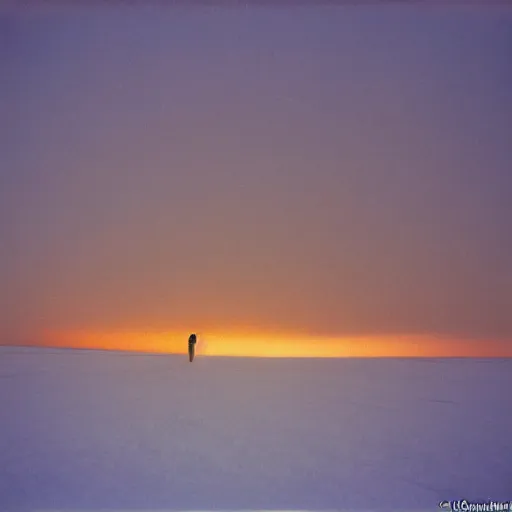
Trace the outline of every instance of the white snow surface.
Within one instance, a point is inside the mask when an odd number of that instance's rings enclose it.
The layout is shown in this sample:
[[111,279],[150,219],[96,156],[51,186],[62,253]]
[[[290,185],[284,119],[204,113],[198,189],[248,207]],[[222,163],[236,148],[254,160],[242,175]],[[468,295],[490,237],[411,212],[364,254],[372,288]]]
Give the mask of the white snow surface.
[[0,511],[71,510],[181,510],[185,511],[256,510],[438,510],[440,500],[503,501],[512,499],[512,359],[276,359],[197,357],[191,365],[186,356],[77,350],[0,347]]

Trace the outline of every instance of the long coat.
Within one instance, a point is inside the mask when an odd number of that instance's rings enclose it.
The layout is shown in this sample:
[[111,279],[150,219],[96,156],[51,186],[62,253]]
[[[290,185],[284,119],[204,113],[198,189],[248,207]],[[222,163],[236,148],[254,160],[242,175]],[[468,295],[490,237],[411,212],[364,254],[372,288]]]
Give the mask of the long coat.
[[188,345],[189,361],[192,362],[194,358],[195,352],[195,346],[197,339],[195,334],[191,334],[188,341]]

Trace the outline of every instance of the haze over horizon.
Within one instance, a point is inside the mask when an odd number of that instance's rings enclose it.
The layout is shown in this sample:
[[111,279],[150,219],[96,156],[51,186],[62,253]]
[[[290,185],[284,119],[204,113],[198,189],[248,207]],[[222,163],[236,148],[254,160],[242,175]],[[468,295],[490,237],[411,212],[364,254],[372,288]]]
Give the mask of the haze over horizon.
[[476,7],[371,5],[364,8],[327,6],[302,8],[80,8],[0,11],[0,130],[0,343],[182,351],[182,333],[197,331],[210,337],[206,354],[273,355],[512,355],[512,101],[512,9]]

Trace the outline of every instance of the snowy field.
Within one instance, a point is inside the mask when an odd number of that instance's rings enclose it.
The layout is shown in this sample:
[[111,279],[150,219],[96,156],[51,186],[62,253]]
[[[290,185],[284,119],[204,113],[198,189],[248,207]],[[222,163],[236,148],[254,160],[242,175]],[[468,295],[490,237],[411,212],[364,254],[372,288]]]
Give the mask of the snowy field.
[[458,359],[351,359],[333,360],[210,358],[198,356],[192,365],[185,356],[6,347],[0,347],[0,511],[71,510],[184,510],[430,510],[435,511],[439,501],[463,498],[475,501],[512,500],[512,360]]

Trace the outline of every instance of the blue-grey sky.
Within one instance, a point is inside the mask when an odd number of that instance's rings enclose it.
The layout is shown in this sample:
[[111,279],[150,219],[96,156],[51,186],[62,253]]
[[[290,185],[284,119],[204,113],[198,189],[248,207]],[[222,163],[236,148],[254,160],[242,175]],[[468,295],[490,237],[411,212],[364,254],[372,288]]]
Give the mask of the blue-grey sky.
[[461,338],[512,340],[512,10],[501,7],[438,5],[434,7],[410,6],[235,8],[96,7],[3,12],[0,16],[0,262],[2,342],[35,339],[42,329],[150,329],[247,327],[343,335],[425,334]]

